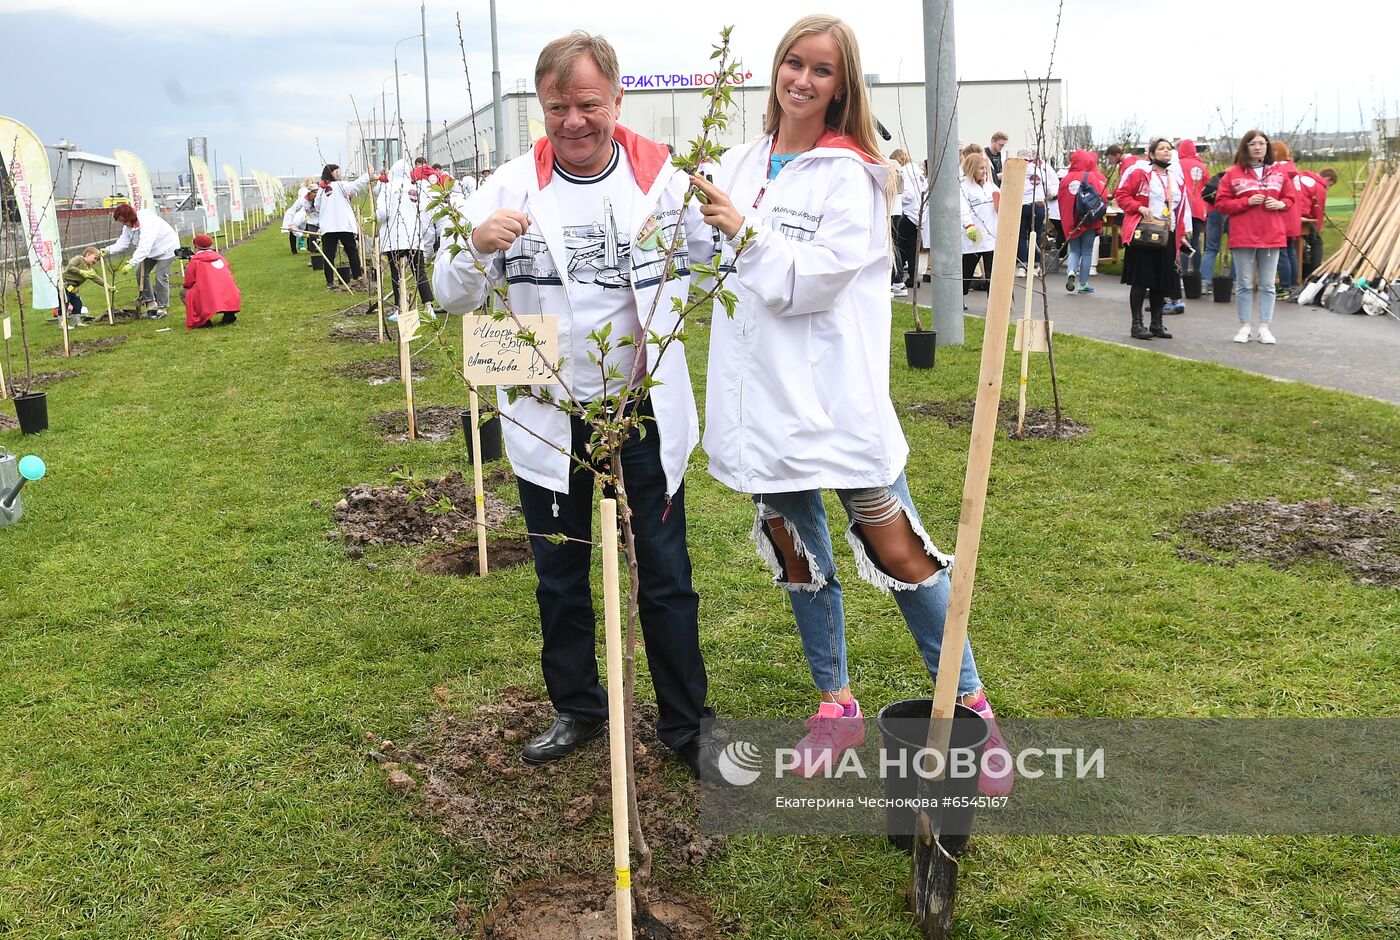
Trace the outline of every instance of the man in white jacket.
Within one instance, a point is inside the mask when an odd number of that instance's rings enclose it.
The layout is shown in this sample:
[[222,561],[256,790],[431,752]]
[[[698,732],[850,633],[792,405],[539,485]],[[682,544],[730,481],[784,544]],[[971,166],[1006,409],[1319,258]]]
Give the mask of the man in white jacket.
[[[720,751],[709,732],[715,714],[706,704],[707,680],[698,634],[698,605],[687,547],[683,473],[700,434],[683,344],[675,339],[664,350],[642,336],[668,336],[679,327],[673,301],[687,298],[689,251],[712,254],[713,234],[694,210],[682,217],[687,178],[670,165],[667,149],[617,125],[622,96],[617,56],[605,39],[577,31],[547,44],[536,66],[536,84],[545,116],[546,134],[530,152],[506,163],[460,205],[473,230],[463,243],[446,243],[437,256],[432,286],[442,308],[458,313],[480,309],[493,285],[505,282],[514,313],[557,315],[563,386],[535,386],[535,397],[547,391],[571,410],[524,395],[501,405],[506,448],[515,472],[534,553],[543,639],[541,666],[557,716],[552,727],[526,744],[521,757],[532,764],[558,760],[604,731],[608,712],[595,656],[595,620],[589,581],[595,477],[585,468],[590,433],[579,404],[614,396],[625,381],[637,388],[648,375],[656,384],[636,408],[650,426],[623,445],[622,460],[639,565],[640,618],[659,709],[657,734],[701,779],[722,782],[716,763]],[[612,347],[602,368],[588,358],[598,350],[589,333],[610,327]],[[665,250],[680,225],[690,238],[672,257],[673,275],[663,279]],[[564,534],[570,540],[558,545],[546,536]],[[638,339],[633,345],[617,345],[623,335]]]
[[175,230],[151,209],[135,210],[132,206],[124,204],[114,208],[113,218],[123,225],[122,233],[115,243],[103,250],[111,256],[131,255],[129,262],[136,270],[140,287],[138,304],[144,305],[148,318],[159,319],[166,317],[169,300],[169,272],[179,245],[179,237]]

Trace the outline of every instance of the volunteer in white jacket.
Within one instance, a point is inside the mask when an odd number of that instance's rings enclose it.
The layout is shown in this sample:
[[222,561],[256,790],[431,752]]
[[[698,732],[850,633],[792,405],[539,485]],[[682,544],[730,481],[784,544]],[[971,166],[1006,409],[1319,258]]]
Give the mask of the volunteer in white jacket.
[[358,242],[360,227],[352,201],[369,185],[370,172],[366,172],[352,182],[342,182],[340,166],[329,164],[324,167],[319,187],[314,195],[314,204],[319,216],[319,227],[322,249],[326,257],[324,273],[328,290],[338,288],[334,268],[339,246],[344,246],[353,280],[361,279],[363,272]]
[[130,254],[129,263],[136,269],[140,290],[138,304],[144,305],[148,318],[159,319],[166,317],[169,300],[169,272],[180,243],[178,233],[153,210],[147,209],[137,210],[126,204],[115,207],[112,217],[124,226],[116,242],[103,250],[114,257]]
[[[858,50],[849,26],[831,16],[810,16],[798,21],[781,40],[774,64],[763,138],[727,151],[714,184],[692,177],[710,201],[701,212],[726,238],[725,259],[738,300],[733,318],[716,317],[712,325],[704,442],[712,475],[735,490],[750,494],[758,507],[751,537],[789,597],[821,705],[799,747],[798,773],[813,774],[864,739],[863,717],[848,682],[842,599],[820,490],[834,488],[851,521],[847,533],[861,576],[884,592],[893,592],[931,675],[936,672],[949,592],[949,558],[932,545],[910,497],[904,474],[908,448],[889,397],[891,310],[886,279],[889,264],[888,207],[894,192],[886,163],[880,160]],[[996,736],[988,748],[1003,747],[968,645],[964,652],[959,697],[989,720]],[[983,785],[1010,789],[1010,776],[1004,773]]]
[[298,254],[298,244],[299,232],[303,230],[308,204],[305,197],[315,189],[316,180],[308,176],[304,181],[297,194],[284,212],[281,225],[281,230],[289,235],[289,246],[292,255]]
[[427,182],[412,182],[408,162],[401,159],[390,168],[387,181],[381,185],[375,199],[376,215],[379,225],[378,250],[386,256],[396,308],[404,310],[403,274],[411,271],[415,277],[418,298],[423,310],[431,315],[432,290],[427,275],[424,257],[424,245],[431,240],[434,227],[429,207],[430,197]]
[[[662,281],[665,250],[680,224],[705,257],[713,253],[713,232],[693,210],[682,219],[687,178],[671,166],[666,148],[616,125],[622,94],[616,54],[604,38],[577,31],[547,44],[537,62],[535,78],[547,132],[530,151],[500,167],[463,206],[472,230],[464,245],[445,244],[436,257],[433,285],[441,307],[456,314],[481,308],[492,285],[506,283],[513,312],[556,315],[564,386],[534,386],[534,397],[548,391],[571,410],[524,395],[503,404],[505,446],[518,479],[522,508],[534,552],[543,638],[542,667],[557,717],[552,727],[526,744],[521,757],[532,764],[558,760],[603,731],[608,715],[595,657],[595,618],[589,582],[595,477],[586,467],[590,429],[580,417],[579,404],[616,395],[624,380],[606,380],[588,355],[597,349],[588,332],[610,327],[613,347],[606,360],[636,388],[647,374],[657,383],[637,413],[656,418],[644,435],[635,434],[623,445],[622,462],[639,563],[640,619],[659,708],[658,738],[677,752],[701,779],[722,780],[716,765],[720,750],[709,733],[714,713],[706,706],[707,680],[698,637],[698,606],[686,542],[684,469],[698,438],[698,423],[683,344],[618,346],[621,336],[643,337],[645,328],[667,336],[678,327],[672,302],[686,299],[689,281],[685,246],[672,258],[681,276]],[[559,545],[546,537],[555,533],[571,539]]]
[[1038,247],[1042,244],[1047,214],[1047,205],[1058,198],[1059,177],[1048,163],[1041,159],[1037,148],[1025,148],[1017,152],[1017,157],[1028,160],[1027,174],[1022,197],[1022,217],[1017,257],[1019,264],[1024,267],[1028,253],[1028,239],[1033,229]]
[[970,291],[978,262],[982,264],[982,279],[989,280],[992,268],[1000,199],[999,190],[990,179],[991,162],[979,148],[962,158],[960,184],[961,221],[963,226],[962,251],[963,296]]

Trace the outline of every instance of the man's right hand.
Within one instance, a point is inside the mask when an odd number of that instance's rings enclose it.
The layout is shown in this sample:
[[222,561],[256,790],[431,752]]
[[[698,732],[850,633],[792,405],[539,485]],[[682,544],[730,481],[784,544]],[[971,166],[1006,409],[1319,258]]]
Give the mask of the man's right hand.
[[495,211],[473,229],[470,237],[474,248],[481,254],[489,254],[509,248],[528,228],[531,222],[525,213],[504,208]]

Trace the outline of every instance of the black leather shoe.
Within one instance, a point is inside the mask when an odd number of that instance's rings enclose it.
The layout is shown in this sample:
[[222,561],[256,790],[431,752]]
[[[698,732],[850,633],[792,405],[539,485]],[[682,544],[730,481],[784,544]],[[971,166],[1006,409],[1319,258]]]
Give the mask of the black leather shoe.
[[713,738],[709,731],[702,731],[685,744],[676,749],[676,753],[688,766],[696,778],[703,782],[723,787],[731,787],[735,785],[724,777],[720,770],[718,761],[723,751],[723,746]]
[[596,738],[603,733],[607,726],[606,719],[594,720],[567,713],[559,713],[549,730],[534,738],[524,747],[521,756],[526,763],[538,765],[560,760],[582,745]]

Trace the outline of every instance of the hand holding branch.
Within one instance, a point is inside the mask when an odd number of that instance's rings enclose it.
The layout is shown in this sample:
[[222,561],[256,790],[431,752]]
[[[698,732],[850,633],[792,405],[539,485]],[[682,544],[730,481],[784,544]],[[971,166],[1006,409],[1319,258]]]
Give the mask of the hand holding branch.
[[525,213],[503,208],[495,211],[480,224],[473,228],[470,236],[472,244],[479,253],[488,254],[507,249],[529,228],[530,220]]
[[743,227],[744,217],[734,206],[727,195],[712,183],[697,175],[691,175],[690,180],[699,195],[702,196],[700,210],[705,222],[717,228],[728,238],[734,237]]

